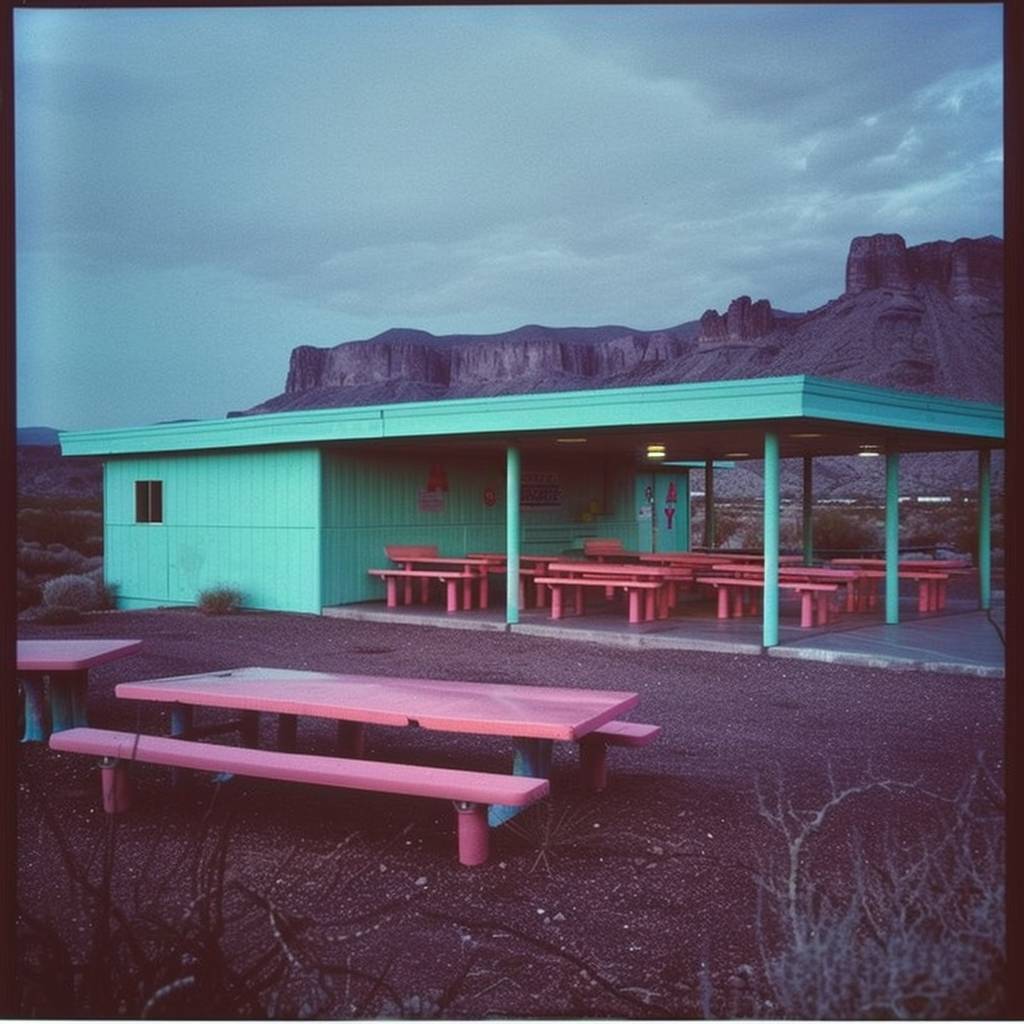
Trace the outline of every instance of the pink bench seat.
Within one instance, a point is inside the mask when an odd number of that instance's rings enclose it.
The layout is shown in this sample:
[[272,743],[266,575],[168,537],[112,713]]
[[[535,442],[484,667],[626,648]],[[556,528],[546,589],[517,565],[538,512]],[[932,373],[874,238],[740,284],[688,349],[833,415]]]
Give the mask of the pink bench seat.
[[[817,622],[818,626],[827,624],[829,617],[828,598],[838,590],[838,583],[820,583],[779,579],[778,588],[795,591],[801,598],[801,628],[809,628]],[[732,614],[737,617],[744,615],[743,600],[744,593],[753,593],[755,588],[764,588],[764,578],[748,577],[724,577],[698,577],[696,582],[714,586],[718,594],[718,619],[730,618],[729,589],[733,588],[734,598]]]
[[[446,585],[446,610],[450,613],[459,611],[458,585],[461,580],[463,587],[463,605],[467,610],[472,608],[472,582],[480,578],[476,573],[440,570],[389,569],[370,569],[367,574],[384,579],[386,587],[386,607],[391,608],[398,607],[397,581],[402,578],[407,582],[403,601],[407,605],[411,603],[411,579],[422,579],[424,585],[432,579],[437,580]],[[426,600],[425,593],[422,598]]]
[[525,806],[549,795],[548,779],[491,773],[235,747],[118,731],[75,727],[50,736],[51,749],[113,759],[102,771],[104,810],[115,814],[127,809],[128,793],[126,763],[131,761],[368,791],[443,799],[456,801],[459,862],[470,865],[484,863],[489,855],[488,805],[495,804]]
[[647,746],[661,733],[662,727],[657,725],[622,721],[611,721],[584,736],[579,743],[581,771],[585,782],[592,791],[599,792],[607,787],[607,760],[606,751],[609,746],[636,748]]

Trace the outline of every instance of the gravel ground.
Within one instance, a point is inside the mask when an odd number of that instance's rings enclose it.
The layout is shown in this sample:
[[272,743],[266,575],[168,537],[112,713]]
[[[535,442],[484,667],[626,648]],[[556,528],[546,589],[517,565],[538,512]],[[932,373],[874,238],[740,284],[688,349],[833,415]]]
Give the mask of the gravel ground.
[[[557,744],[552,773],[553,798],[495,832],[489,864],[465,869],[454,860],[452,809],[441,802],[316,789],[238,778],[219,785],[206,776],[173,791],[165,769],[138,766],[136,807],[115,825],[99,810],[96,769],[84,758],[21,744],[18,769],[18,924],[24,1016],[395,1017],[678,1017],[775,1013],[752,993],[760,936],[772,943],[772,920],[758,927],[756,876],[769,877],[788,854],[784,837],[758,812],[758,787],[772,798],[780,787],[796,808],[821,808],[836,790],[871,780],[914,782],[914,788],[872,786],[842,801],[805,845],[806,867],[826,886],[851,876],[851,837],[860,836],[859,861],[872,862],[891,839],[905,843],[931,834],[980,757],[998,783],[1002,770],[1002,680],[694,652],[624,651],[515,635],[343,621],[273,612],[206,617],[191,609],[96,613],[76,627],[20,626],[20,636],[143,638],[140,654],[93,669],[89,716],[94,725],[166,732],[166,712],[114,698],[115,682],[251,665],[330,671],[637,690],[642,698],[631,718],[663,724],[664,734],[646,750],[610,750],[610,788],[594,797],[578,787],[574,749]],[[411,730],[371,730],[367,756],[502,771],[510,765],[508,742]],[[331,752],[330,726],[304,721],[299,732],[302,750]]]

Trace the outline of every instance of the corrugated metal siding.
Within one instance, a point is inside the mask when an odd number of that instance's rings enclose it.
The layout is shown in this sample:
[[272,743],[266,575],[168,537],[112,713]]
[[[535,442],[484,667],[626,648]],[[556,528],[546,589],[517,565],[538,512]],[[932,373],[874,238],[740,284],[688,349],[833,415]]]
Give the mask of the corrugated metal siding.
[[[325,606],[382,598],[384,584],[367,576],[367,569],[389,565],[383,548],[389,544],[436,544],[442,554],[457,555],[472,551],[505,551],[505,463],[471,455],[438,460],[429,456],[383,454],[375,456],[328,451],[324,455],[323,508],[323,593]],[[577,545],[582,535],[619,536],[628,544],[636,542],[631,469],[616,466],[607,471],[600,461],[581,459],[523,466],[524,473],[555,472],[561,489],[562,503],[558,507],[522,509],[523,551],[529,553],[558,553]],[[440,509],[427,511],[421,508],[421,494],[427,491],[433,465],[440,465],[449,484]],[[608,511],[585,521],[592,503]],[[484,502],[485,489],[494,490],[495,504],[489,507]]]
[[[322,607],[319,591],[320,454],[316,448],[215,453],[108,461],[105,471],[105,574],[118,589],[121,603],[194,603],[200,590],[220,585],[236,587],[244,593],[246,606],[271,609],[316,612]],[[134,520],[134,482],[142,479],[163,481],[164,523],[138,525]]]

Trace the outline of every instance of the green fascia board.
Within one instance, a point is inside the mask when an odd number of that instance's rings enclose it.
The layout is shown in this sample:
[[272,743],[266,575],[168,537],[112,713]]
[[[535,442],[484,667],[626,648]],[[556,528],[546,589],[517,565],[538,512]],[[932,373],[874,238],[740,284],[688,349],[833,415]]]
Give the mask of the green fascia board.
[[87,431],[61,432],[59,438],[63,455],[138,454],[190,450],[253,447],[284,444],[305,444],[326,440],[355,440],[381,438],[383,434],[381,407],[364,407],[308,410],[205,421],[190,421],[139,427]]
[[739,418],[768,418],[800,416],[802,377],[783,377],[563,392],[548,392],[396,405],[384,408],[385,437],[440,436],[450,434],[517,434],[525,432],[642,426],[658,424],[730,422]]
[[980,438],[1001,442],[1005,439],[1004,408],[996,404],[968,401],[919,393],[903,392],[829,379],[805,377],[803,415],[808,418],[855,423],[897,430],[924,431]]
[[795,376],[563,392],[548,392],[331,409],[321,409],[110,430],[60,433],[60,441],[64,455],[110,455],[395,438],[520,434],[526,432],[641,426],[661,424],[729,423],[738,420],[773,420],[809,417],[905,429],[933,431],[999,440],[1003,439],[1003,409],[998,406],[889,390],[799,375]]
[[[656,464],[662,467],[669,467],[695,469],[706,469],[707,461],[683,460],[681,461],[662,461]],[[736,465],[735,461],[731,460],[713,460],[711,469],[720,470],[734,469]]]

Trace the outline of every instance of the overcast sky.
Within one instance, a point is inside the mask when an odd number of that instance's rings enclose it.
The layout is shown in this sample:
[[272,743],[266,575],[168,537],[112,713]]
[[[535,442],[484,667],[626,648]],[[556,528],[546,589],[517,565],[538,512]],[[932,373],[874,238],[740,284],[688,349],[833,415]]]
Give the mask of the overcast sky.
[[897,231],[910,243],[1002,233],[1002,13],[999,5],[696,6],[15,10],[19,423],[72,429],[142,424],[164,419],[219,417],[282,392],[291,348],[365,338],[397,325],[441,333],[489,333],[532,323],[561,326],[615,323],[648,330],[683,323],[744,293],[794,312],[814,308],[843,292],[846,251],[853,236]]

